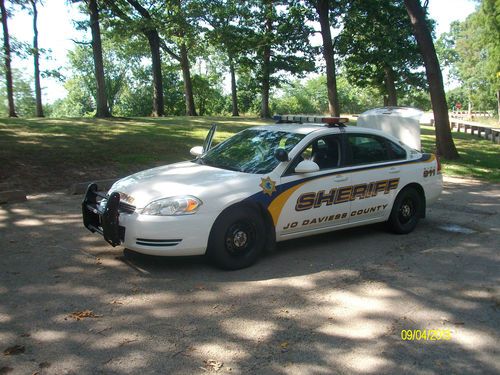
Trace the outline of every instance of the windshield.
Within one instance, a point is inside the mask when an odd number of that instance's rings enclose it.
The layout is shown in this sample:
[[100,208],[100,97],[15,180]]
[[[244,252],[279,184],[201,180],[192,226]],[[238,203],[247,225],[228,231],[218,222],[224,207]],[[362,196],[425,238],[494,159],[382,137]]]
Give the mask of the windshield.
[[305,135],[300,134],[278,131],[251,129],[247,129],[226,140],[210,150],[204,155],[194,162],[223,169],[226,169],[248,173],[263,174],[271,172],[280,162],[275,158],[274,153],[276,149],[283,148],[289,153]]

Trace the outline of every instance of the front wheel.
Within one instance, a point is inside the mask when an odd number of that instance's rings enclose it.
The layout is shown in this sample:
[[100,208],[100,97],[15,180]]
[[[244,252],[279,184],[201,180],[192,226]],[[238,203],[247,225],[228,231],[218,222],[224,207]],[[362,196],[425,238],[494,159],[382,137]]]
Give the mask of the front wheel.
[[259,214],[254,208],[246,206],[237,206],[228,209],[219,216],[215,222],[210,235],[208,246],[207,254],[212,261],[219,267],[224,269],[233,270],[244,268],[249,266],[255,263],[262,252],[265,242],[265,229],[262,217]]
[[414,230],[420,218],[423,207],[423,203],[421,195],[413,188],[409,187],[401,191],[396,198],[388,221],[389,226],[392,231],[399,234],[407,234]]

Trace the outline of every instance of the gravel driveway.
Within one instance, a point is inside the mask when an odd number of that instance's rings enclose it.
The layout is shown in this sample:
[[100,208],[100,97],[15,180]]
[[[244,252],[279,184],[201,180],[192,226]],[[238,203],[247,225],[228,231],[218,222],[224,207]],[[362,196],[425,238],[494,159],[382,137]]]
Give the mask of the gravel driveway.
[[[204,374],[208,372],[227,374],[386,374],[500,373],[500,214],[500,185],[446,177],[446,191],[411,235],[388,234],[380,225],[342,231],[284,243],[253,267],[235,272],[220,271],[205,263],[204,258],[158,258],[139,255],[106,245],[102,239],[82,228],[79,208],[80,198],[59,193],[31,196],[26,203],[0,206],[0,374],[136,374],[140,372],[164,374]],[[451,340],[403,341],[401,331],[411,329],[450,329]]]

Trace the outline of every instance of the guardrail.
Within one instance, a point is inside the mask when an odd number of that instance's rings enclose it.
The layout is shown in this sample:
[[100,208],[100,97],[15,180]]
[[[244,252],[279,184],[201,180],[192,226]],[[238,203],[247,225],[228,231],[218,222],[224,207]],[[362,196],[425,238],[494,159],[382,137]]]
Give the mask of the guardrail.
[[[475,122],[460,120],[461,119],[450,118],[450,126],[452,131],[455,130],[460,133],[462,129],[464,133],[468,133],[473,135],[477,134],[478,137],[483,138],[490,140],[495,143],[500,144],[500,128],[494,128],[487,125],[480,124]],[[435,120],[431,119],[431,126],[434,126],[434,121]]]
[[493,112],[489,111],[470,111],[472,112],[466,111],[453,111],[449,113],[450,117],[459,118],[464,118],[485,117],[490,118],[494,117],[494,116]]

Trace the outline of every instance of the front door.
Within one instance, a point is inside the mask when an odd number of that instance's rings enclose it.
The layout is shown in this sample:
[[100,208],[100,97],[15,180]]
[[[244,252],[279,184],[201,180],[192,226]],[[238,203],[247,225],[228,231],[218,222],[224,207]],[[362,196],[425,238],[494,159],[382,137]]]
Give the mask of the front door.
[[[282,239],[306,232],[319,232],[338,225],[346,224],[349,220],[351,179],[350,175],[342,173],[343,168],[342,163],[341,140],[340,135],[330,135],[320,137],[311,142],[292,162],[279,182],[287,188],[270,204],[269,209],[276,224],[277,237]],[[301,160],[310,160],[319,165],[319,171],[305,174],[295,173],[294,169]]]

